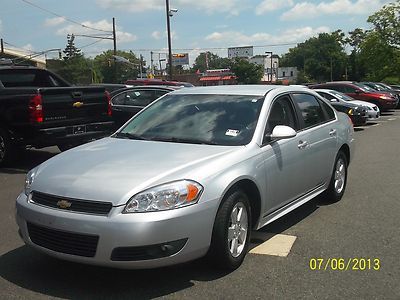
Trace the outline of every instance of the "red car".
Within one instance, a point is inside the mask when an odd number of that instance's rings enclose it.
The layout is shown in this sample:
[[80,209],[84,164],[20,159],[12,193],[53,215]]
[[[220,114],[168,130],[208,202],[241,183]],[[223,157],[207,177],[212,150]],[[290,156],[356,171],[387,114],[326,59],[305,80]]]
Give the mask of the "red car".
[[392,94],[387,92],[377,91],[363,84],[355,82],[345,81],[337,81],[335,82],[330,82],[309,86],[313,89],[317,88],[330,89],[338,91],[343,93],[355,99],[369,102],[377,105],[381,111],[396,108],[399,101],[396,96]]
[[161,85],[174,86],[191,87],[195,86],[193,84],[186,82],[173,81],[169,81],[158,79],[136,79],[134,80],[127,80],[125,83],[125,84],[130,85],[135,85],[133,86],[142,85],[148,85],[157,86]]

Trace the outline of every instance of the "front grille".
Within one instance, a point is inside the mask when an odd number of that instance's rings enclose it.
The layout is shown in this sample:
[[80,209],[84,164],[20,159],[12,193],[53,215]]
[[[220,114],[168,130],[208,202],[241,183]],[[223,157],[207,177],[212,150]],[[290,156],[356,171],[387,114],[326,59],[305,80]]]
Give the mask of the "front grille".
[[[107,215],[112,208],[112,203],[108,202],[92,201],[86,200],[74,199],[63,197],[51,195],[35,191],[33,191],[31,200],[35,203],[45,206],[60,209],[78,212],[94,214],[99,215]],[[64,201],[68,202],[68,205],[62,207],[62,203],[59,201]]]
[[51,229],[32,224],[33,223],[27,223],[28,231],[31,241],[35,244],[48,249],[58,252],[74,255],[86,257],[95,257],[99,237],[95,235],[80,234],[74,233]]

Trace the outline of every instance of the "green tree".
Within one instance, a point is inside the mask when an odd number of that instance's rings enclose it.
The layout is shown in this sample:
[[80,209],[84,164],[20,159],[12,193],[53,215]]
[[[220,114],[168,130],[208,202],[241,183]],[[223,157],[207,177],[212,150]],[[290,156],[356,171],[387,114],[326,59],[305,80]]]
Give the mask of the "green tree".
[[237,58],[236,59],[232,61],[231,69],[235,74],[237,77],[238,82],[242,84],[254,84],[259,83],[264,73],[264,69],[262,65],[259,65],[252,63],[245,59]]
[[398,48],[400,48],[400,0],[396,0],[396,1],[385,6],[381,9],[372,15],[368,18],[368,22],[374,24],[374,29],[381,37],[385,41],[391,46]]
[[75,36],[73,34],[67,36],[67,43],[66,47],[63,51],[64,55],[63,59],[66,60],[73,58],[80,57],[82,56],[81,51],[81,50],[76,47],[74,43]]
[[347,34],[349,35],[345,39],[346,44],[347,44],[352,48],[349,56],[348,57],[348,79],[356,81],[361,81],[365,76],[365,68],[360,58],[360,51],[362,43],[364,42],[367,36],[368,32],[359,28],[357,28]]
[[294,66],[304,73],[302,74],[311,80],[321,81],[336,80],[342,80],[345,73],[346,63],[347,58],[343,46],[345,42],[343,33],[340,31],[336,31],[332,33],[322,33],[315,37],[309,39],[295,47],[290,49],[288,53],[283,56],[281,60],[281,66]]
[[[192,68],[192,72],[198,72],[196,71],[204,72],[208,69],[223,69],[230,68],[232,63],[231,59],[221,57],[216,54],[209,52],[203,52],[205,53],[200,53],[200,54],[195,60],[195,62]],[[208,65],[207,67],[207,63],[208,61]]]
[[[117,56],[122,57],[128,61],[126,62],[117,62],[113,56],[114,54],[113,50],[108,50],[99,55],[94,58],[94,68],[96,72],[101,73],[103,82],[106,83],[122,83],[129,79],[136,79],[139,73],[139,69],[140,61],[132,51],[117,51]],[[145,65],[145,62],[142,63]]]

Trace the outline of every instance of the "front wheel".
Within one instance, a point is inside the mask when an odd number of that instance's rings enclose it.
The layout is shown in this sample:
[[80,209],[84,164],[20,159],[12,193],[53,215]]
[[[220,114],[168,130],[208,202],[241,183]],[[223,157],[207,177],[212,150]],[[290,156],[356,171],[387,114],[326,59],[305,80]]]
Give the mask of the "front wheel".
[[335,202],[340,201],[344,193],[346,187],[347,179],[347,168],[348,164],[346,155],[341,151],[339,151],[336,158],[333,172],[330,184],[328,188],[325,193],[327,200],[331,202]]
[[214,224],[212,239],[208,256],[220,267],[224,269],[233,270],[239,267],[243,261],[248,249],[251,230],[251,214],[249,202],[247,195],[242,190],[235,190],[224,198],[222,203],[218,211]]

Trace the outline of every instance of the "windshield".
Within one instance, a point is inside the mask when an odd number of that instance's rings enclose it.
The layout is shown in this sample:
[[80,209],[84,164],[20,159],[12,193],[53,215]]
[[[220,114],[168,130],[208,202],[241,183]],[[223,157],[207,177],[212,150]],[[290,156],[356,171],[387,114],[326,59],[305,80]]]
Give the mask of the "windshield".
[[352,101],[355,99],[345,94],[332,90],[333,91],[330,91],[331,94],[338,99],[346,101]]
[[361,83],[355,83],[355,85],[356,85],[364,91],[372,92],[376,92],[377,91],[373,88]]
[[113,137],[170,142],[202,144],[225,145],[244,145],[249,143],[252,139],[258,118],[264,99],[258,96],[230,95],[167,95],[144,110],[133,119],[118,133]]

